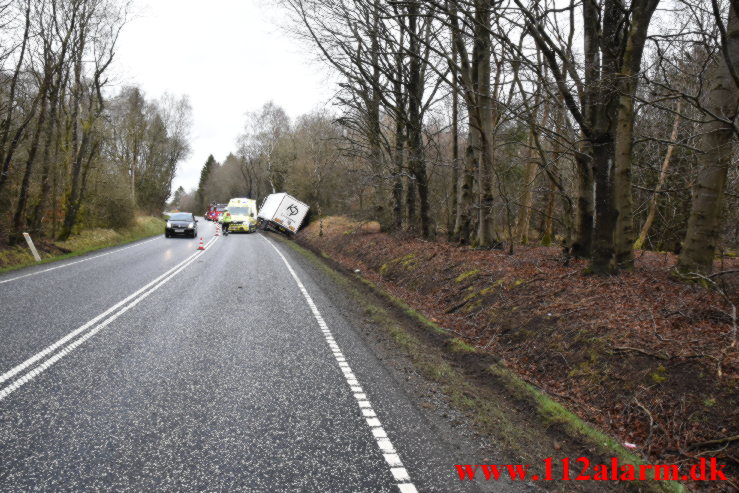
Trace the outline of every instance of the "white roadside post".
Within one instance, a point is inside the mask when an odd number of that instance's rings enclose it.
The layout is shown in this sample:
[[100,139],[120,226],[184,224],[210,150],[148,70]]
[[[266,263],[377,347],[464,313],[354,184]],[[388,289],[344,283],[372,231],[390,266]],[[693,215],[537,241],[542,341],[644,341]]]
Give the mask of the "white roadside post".
[[40,263],[41,259],[35,246],[29,234],[25,232],[24,231],[23,235],[36,261]]

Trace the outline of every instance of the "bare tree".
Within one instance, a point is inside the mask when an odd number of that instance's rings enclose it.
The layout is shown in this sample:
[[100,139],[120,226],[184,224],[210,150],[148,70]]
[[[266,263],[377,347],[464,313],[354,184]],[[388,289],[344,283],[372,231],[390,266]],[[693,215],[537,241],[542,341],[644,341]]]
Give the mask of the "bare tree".
[[736,6],[732,4],[729,9],[728,21],[722,49],[723,56],[715,56],[711,59],[706,80],[707,88],[703,107],[706,113],[704,122],[701,126],[701,149],[703,153],[699,160],[701,166],[693,192],[693,197],[689,221],[683,248],[679,259],[678,270],[685,273],[711,274],[716,249],[728,169],[731,164],[733,155],[733,147],[736,136],[735,122],[739,100],[739,89],[732,75],[739,66],[739,18]]

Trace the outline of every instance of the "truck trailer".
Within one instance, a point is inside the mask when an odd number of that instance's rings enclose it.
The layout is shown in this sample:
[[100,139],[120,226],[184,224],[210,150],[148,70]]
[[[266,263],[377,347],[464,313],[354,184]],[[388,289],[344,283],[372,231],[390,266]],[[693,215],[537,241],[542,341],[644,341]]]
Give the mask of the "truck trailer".
[[309,210],[309,206],[286,193],[276,193],[267,196],[261,205],[258,215],[258,226],[262,229],[270,229],[290,235],[295,234],[300,228],[305,217]]

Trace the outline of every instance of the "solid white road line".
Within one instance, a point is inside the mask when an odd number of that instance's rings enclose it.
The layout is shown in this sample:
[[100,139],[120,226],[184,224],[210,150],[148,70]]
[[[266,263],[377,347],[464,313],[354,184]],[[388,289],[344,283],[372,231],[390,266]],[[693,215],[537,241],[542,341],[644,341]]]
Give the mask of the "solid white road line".
[[[214,236],[205,246],[205,250],[198,251],[129,296],[117,303],[107,310],[52,344],[25,361],[0,376],[0,383],[8,380],[40,360],[53,353],[58,349],[62,348],[59,352],[0,390],[0,401],[25,384],[32,380],[95,334],[104,328],[121,315],[133,307],[187,267],[212,246],[218,238]],[[94,325],[94,327],[76,340],[68,344],[67,343]],[[109,317],[96,325],[94,324],[107,316]]]
[[39,274],[47,272],[77,264],[123,251],[132,248],[160,239],[160,237],[151,239],[118,249],[102,254],[97,255],[72,262],[67,263],[27,274],[4,280],[0,280],[0,284],[6,283]]
[[376,415],[369,400],[359,384],[355,374],[353,373],[326,323],[308,292],[282,252],[270,241],[266,237],[259,235],[278,253],[303,295],[326,339],[327,343],[331,349],[348,384],[353,392],[362,413],[387,463],[401,493],[418,493],[398,454]]

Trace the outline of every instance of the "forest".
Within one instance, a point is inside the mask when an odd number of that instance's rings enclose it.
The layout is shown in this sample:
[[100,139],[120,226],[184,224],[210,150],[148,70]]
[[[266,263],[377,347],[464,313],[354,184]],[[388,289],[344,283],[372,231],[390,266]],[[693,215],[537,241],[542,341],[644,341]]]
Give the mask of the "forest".
[[632,269],[636,249],[679,253],[679,272],[710,276],[716,255],[735,256],[739,239],[739,174],[736,157],[739,25],[736,0],[651,0],[627,3],[617,0],[503,0],[382,2],[378,0],[281,0],[277,6],[285,15],[283,28],[310,50],[338,90],[328,106],[293,119],[274,101],[249,114],[233,151],[221,164],[212,156],[204,163],[198,188],[170,192],[178,164],[188,156],[191,110],[187,97],[165,96],[150,100],[139,87],[112,85],[110,73],[119,34],[129,19],[131,4],[112,0],[7,0],[0,3],[0,64],[0,242],[13,245],[23,231],[60,241],[84,227],[123,227],[136,213],[159,214],[167,202],[202,212],[208,203],[246,194],[260,199],[273,191],[288,191],[311,204],[316,215],[339,214],[379,221],[384,229],[486,249],[499,248],[514,253],[517,244],[560,245],[566,255],[588,259],[591,272],[604,274]]
[[249,115],[236,149],[222,165],[212,159],[204,166],[198,190],[178,193],[200,209],[210,200],[224,200],[238,190],[257,197],[282,188],[303,198],[323,215],[337,213],[378,220],[386,231],[402,231],[428,239],[437,238],[483,249],[500,247],[513,253],[517,244],[561,245],[567,255],[588,259],[592,273],[615,273],[633,268],[635,250],[646,249],[679,253],[678,271],[703,276],[711,273],[715,255],[735,255],[739,239],[739,176],[736,156],[739,41],[738,1],[651,0],[627,2],[616,0],[477,0],[471,1],[283,0],[279,3],[290,20],[285,28],[309,46],[338,86],[330,108],[297,118],[294,122],[274,102]]
[[73,233],[91,227],[122,228],[131,224],[137,212],[160,216],[168,198],[177,166],[188,154],[191,111],[188,98],[165,95],[152,101],[136,86],[115,87],[111,70],[118,38],[130,15],[130,3],[113,0],[8,0],[0,2],[0,147],[0,245],[18,243],[22,232],[29,232],[36,238],[65,241]]

